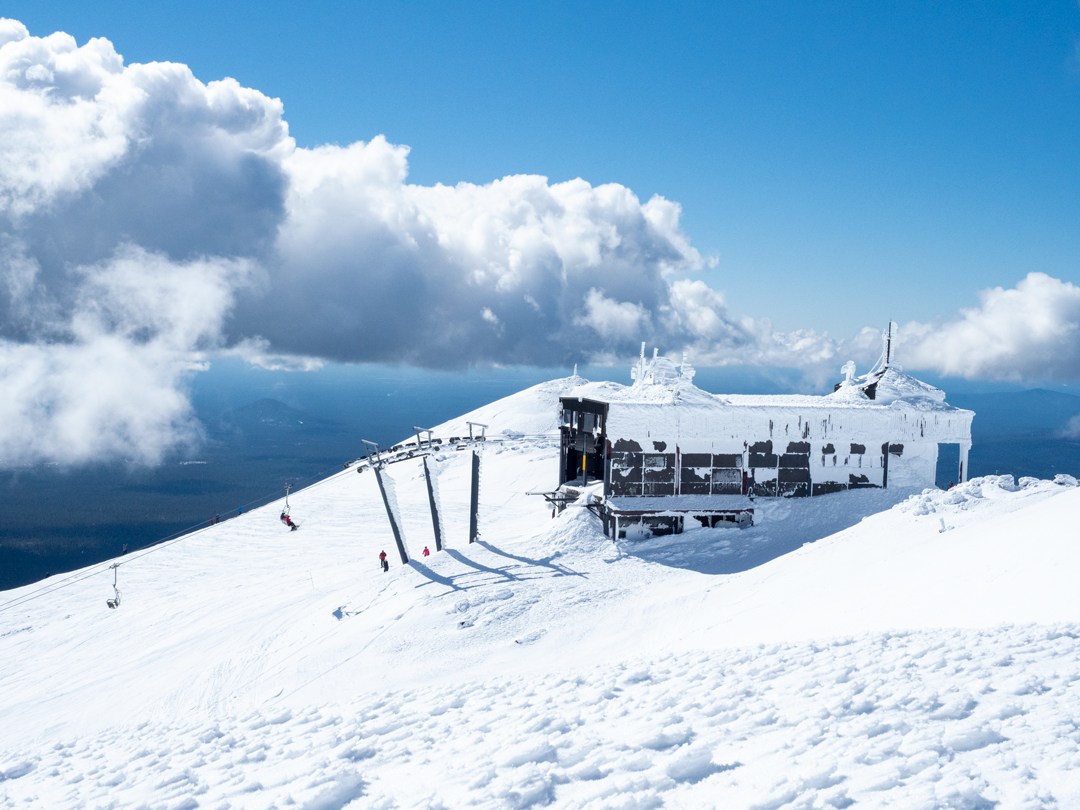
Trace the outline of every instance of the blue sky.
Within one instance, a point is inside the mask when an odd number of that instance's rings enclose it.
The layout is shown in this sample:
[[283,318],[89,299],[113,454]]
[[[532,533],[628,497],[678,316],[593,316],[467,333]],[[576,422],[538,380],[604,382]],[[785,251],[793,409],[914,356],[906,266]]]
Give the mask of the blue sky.
[[1076,386],[1080,373],[1080,3],[390,3],[10,2],[0,14],[0,191],[0,381],[12,406],[0,418],[0,461],[124,455],[151,462],[192,437],[192,380],[229,357],[266,369],[316,370],[343,364],[381,364],[425,369],[626,364],[642,340],[706,367],[739,368],[789,382],[797,369],[804,390],[825,390],[849,358],[863,370],[878,357],[880,331],[891,319],[900,323],[898,356],[907,369],[936,379]]
[[734,310],[772,319],[778,329],[816,328],[845,335],[864,325],[894,320],[942,318],[974,302],[977,289],[1013,285],[1031,270],[1076,282],[1080,272],[1080,8],[1076,3],[512,3],[140,3],[8,2],[4,10],[38,35],[64,29],[82,43],[91,36],[107,36],[128,62],[169,60],[186,63],[203,82],[229,75],[284,102],[290,132],[302,146],[368,140],[378,134],[410,147],[409,178],[416,183],[484,182],[516,172],[625,184],[643,199],[660,194],[683,205],[683,228],[699,251],[719,261],[708,277]]

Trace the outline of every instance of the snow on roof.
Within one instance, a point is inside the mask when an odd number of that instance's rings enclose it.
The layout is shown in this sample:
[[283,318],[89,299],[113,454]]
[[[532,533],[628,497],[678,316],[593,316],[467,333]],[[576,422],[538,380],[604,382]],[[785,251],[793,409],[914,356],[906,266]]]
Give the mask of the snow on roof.
[[[754,408],[817,408],[838,409],[861,408],[881,409],[899,403],[921,410],[959,410],[947,404],[944,392],[907,374],[898,368],[891,366],[875,374],[872,380],[866,379],[869,375],[840,385],[836,391],[826,395],[798,394],[767,395],[715,394],[699,389],[688,376],[670,376],[636,380],[631,386],[607,381],[582,383],[567,391],[565,395],[619,404]],[[864,390],[876,381],[876,395],[872,400]]]
[[975,413],[948,405],[942,391],[907,374],[890,359],[892,351],[886,351],[871,372],[856,378],[852,362],[844,366],[846,379],[830,394],[741,395],[735,394],[718,395],[704,391],[693,384],[694,369],[683,359],[682,364],[656,355],[647,360],[643,351],[631,371],[632,385],[609,382],[584,382],[566,391],[562,398],[579,398],[609,402],[608,435],[665,442],[743,441],[755,437],[785,437],[792,439],[878,441],[885,431],[890,441],[922,443],[971,443],[970,426]]
[[[632,385],[608,381],[590,381],[576,374],[544,382],[498,400],[436,427],[435,434],[440,437],[469,435],[469,422],[485,424],[488,437],[511,435],[555,435],[559,430],[559,398],[576,397],[610,403],[661,406],[677,405],[685,411],[698,408],[710,411],[726,407],[742,409],[777,410],[781,409],[800,410],[817,409],[857,411],[861,409],[881,412],[890,407],[903,407],[921,411],[945,412],[967,418],[973,413],[947,405],[944,392],[907,374],[895,363],[879,364],[867,374],[857,377],[852,375],[833,392],[827,395],[797,394],[772,395],[714,394],[697,387],[693,382],[695,371],[685,357],[678,363],[655,352],[651,358],[645,358],[643,346],[641,355],[631,370]],[[875,399],[867,397],[866,389],[876,382]]]

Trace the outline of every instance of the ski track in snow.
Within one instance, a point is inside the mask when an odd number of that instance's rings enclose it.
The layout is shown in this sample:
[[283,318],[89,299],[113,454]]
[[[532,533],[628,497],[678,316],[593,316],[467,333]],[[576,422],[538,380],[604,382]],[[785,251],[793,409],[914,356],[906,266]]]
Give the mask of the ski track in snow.
[[[282,531],[275,503],[138,558],[120,558],[122,606],[110,612],[112,572],[106,571],[0,612],[0,808],[457,808],[556,807],[581,808],[1079,807],[1080,788],[1080,599],[1071,579],[1080,564],[1080,543],[1070,529],[1080,508],[1077,484],[988,477],[942,492],[862,491],[797,501],[759,501],[758,525],[613,545],[586,509],[572,507],[553,521],[544,500],[524,493],[553,486],[558,450],[537,435],[551,430],[557,384],[546,384],[461,418],[514,429],[521,437],[483,449],[480,543],[467,544],[468,452],[439,451],[436,469],[447,550],[436,554],[420,459],[388,466],[409,554],[430,544],[434,555],[401,567],[373,475],[347,470],[290,498],[301,532]],[[385,547],[395,565],[383,575],[375,557]],[[31,586],[0,594],[0,602],[32,593]]]

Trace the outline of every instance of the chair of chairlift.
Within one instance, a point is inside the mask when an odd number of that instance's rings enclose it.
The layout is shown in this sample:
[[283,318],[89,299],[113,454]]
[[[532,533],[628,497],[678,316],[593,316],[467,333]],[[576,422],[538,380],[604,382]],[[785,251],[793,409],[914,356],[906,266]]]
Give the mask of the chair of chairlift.
[[108,599],[107,601],[107,605],[111,610],[119,607],[121,599],[121,594],[118,589],[117,584],[118,568],[118,564],[116,563],[110,566],[114,571],[114,598]]

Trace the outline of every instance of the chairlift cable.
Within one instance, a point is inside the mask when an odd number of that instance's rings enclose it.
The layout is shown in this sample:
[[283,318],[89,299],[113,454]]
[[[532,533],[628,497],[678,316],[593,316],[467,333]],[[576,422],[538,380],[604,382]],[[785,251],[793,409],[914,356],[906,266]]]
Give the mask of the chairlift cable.
[[[13,609],[34,600],[51,594],[95,576],[113,567],[117,568],[153,553],[200,534],[211,525],[205,520],[166,536],[137,551],[129,553],[121,560],[104,561],[93,565],[86,569],[70,573],[61,579],[39,586],[30,591],[0,603],[0,613]],[[314,480],[314,483],[305,488],[309,490],[342,475],[344,471],[336,467],[333,471],[314,475],[302,480]],[[241,505],[245,510],[255,505],[263,505],[273,502],[277,495],[265,495],[253,499]]]
[[[0,602],[0,613],[61,590],[95,576],[112,567],[117,568],[199,534],[211,525],[206,520],[200,522],[166,536],[137,551],[129,553],[122,561],[104,561],[79,571],[73,572],[58,580],[49,582],[4,602]],[[307,491],[337,478],[350,471],[351,465],[365,459],[361,458],[351,463],[344,471],[336,466],[332,472],[316,474],[301,480],[315,482],[302,489]],[[276,499],[271,494],[250,499],[240,507],[245,510],[257,505],[266,505]],[[548,439],[558,438],[556,433],[524,434],[514,438]],[[286,488],[286,506],[288,502],[289,490],[295,488],[291,482]],[[503,436],[485,441],[506,441]]]

